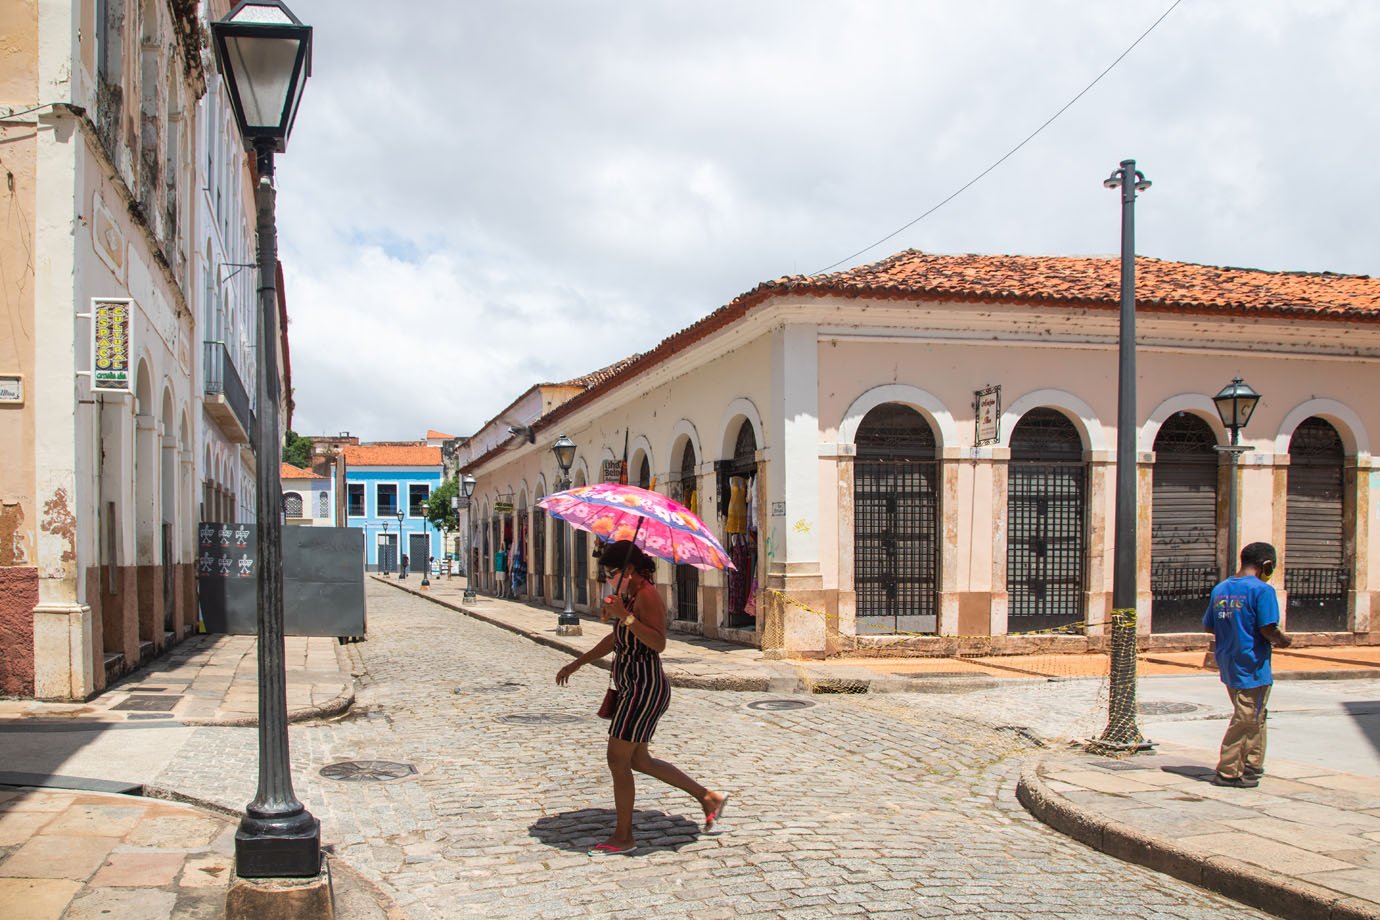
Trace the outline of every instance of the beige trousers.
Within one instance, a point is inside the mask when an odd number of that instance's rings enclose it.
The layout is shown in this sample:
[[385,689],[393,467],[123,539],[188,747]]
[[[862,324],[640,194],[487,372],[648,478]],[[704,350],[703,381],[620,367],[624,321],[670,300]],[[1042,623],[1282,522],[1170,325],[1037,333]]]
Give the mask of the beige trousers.
[[1267,726],[1267,704],[1271,685],[1247,689],[1226,688],[1233,707],[1233,714],[1222,742],[1217,772],[1224,778],[1233,779],[1241,777],[1247,769],[1257,773],[1262,771],[1266,748]]

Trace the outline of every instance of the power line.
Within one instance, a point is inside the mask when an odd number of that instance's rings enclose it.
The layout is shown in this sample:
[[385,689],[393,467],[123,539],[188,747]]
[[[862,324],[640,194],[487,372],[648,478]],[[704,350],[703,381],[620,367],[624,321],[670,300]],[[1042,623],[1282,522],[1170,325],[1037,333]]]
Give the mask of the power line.
[[1038,135],[1094,87],[1109,73],[1163,21],[1183,0],[1174,0],[1170,7],[1095,78],[1085,87],[1030,134],[990,165],[958,189],[909,222],[862,249],[816,271],[815,275],[828,271],[865,253],[900,234],[935,212],[967,190],[1003,163]]

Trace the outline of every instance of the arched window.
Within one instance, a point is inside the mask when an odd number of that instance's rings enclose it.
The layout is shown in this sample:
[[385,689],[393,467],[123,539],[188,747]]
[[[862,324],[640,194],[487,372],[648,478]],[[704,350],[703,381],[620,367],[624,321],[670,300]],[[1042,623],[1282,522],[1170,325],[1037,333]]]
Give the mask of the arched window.
[[1350,582],[1350,559],[1344,536],[1345,506],[1343,466],[1345,458],[1344,446],[1336,429],[1324,419],[1313,416],[1300,424],[1291,438],[1287,479],[1286,543],[1282,558],[1288,602],[1287,626],[1295,631],[1345,631],[1347,627],[1347,594]]
[[1071,421],[1055,409],[1038,408],[1024,414],[1013,429],[1010,442],[1011,456],[1008,480],[1007,541],[1008,632],[1014,633],[1054,628],[1078,623],[1084,620],[1087,470],[1080,435]]
[[317,518],[326,519],[330,517],[330,504],[329,493],[325,491],[321,491],[318,496],[318,501]]
[[922,414],[905,405],[890,403],[875,407],[862,419],[856,438],[857,458],[854,465],[854,581],[858,634],[938,632],[938,496],[935,434]]
[[[682,564],[675,566],[675,604],[674,613],[676,620],[697,621],[699,616],[698,605],[698,589],[699,585],[698,570],[694,566]],[[695,469],[696,459],[693,445],[687,440],[682,454],[676,491],[679,500],[698,515],[698,500]]]
[[299,519],[303,517],[303,497],[298,493],[292,492],[288,492],[284,494],[284,511],[287,517],[291,519]]
[[1214,432],[1203,419],[1182,411],[1163,422],[1154,442],[1151,548],[1152,631],[1156,633],[1201,631],[1202,615],[1219,574],[1217,499],[1219,459]]

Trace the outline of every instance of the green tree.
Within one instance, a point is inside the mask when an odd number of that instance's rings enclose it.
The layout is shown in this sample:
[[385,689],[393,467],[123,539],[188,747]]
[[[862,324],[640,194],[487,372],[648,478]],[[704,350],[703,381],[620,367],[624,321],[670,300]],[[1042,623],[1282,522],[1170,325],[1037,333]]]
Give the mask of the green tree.
[[298,436],[294,431],[288,430],[285,435],[282,457],[283,462],[301,468],[309,468],[310,459],[313,442],[311,438]]
[[459,494],[457,479],[448,479],[429,495],[427,517],[431,524],[444,532],[453,532],[459,530],[459,518],[458,511],[452,507],[451,499]]

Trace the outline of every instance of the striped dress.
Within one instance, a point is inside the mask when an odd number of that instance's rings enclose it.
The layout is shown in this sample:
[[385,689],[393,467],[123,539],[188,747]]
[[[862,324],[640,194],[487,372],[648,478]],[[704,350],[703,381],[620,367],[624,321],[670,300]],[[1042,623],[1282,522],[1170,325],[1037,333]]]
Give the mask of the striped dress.
[[659,654],[641,642],[622,622],[617,621],[614,631],[615,640],[614,681],[618,690],[617,703],[610,724],[610,737],[629,742],[642,743],[650,741],[660,718],[668,708],[670,700],[670,685],[663,670]]

